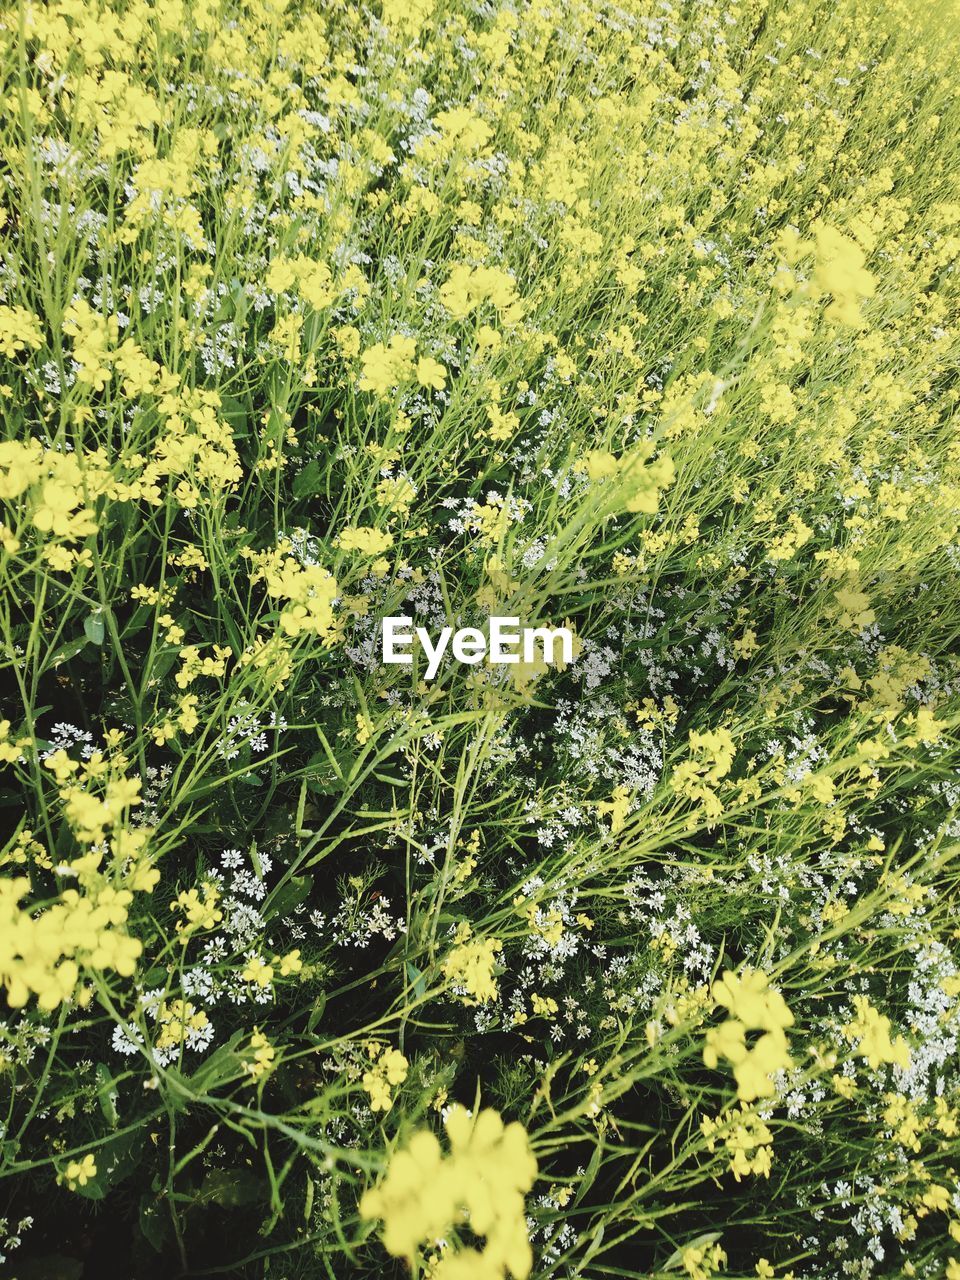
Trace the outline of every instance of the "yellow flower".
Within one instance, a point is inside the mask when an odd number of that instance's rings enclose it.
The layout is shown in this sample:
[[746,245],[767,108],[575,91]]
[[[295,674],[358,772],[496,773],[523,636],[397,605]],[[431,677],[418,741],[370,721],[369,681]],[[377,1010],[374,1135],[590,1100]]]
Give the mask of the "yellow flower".
[[241,974],[242,980],[262,989],[270,985],[274,976],[274,968],[259,956],[254,955],[248,959],[247,963]]
[[499,312],[506,323],[516,323],[523,314],[523,306],[517,295],[515,280],[507,273],[495,267],[473,267],[463,264],[453,266],[447,282],[439,290],[440,300],[454,319],[463,319],[479,308],[488,303]]
[[244,1063],[244,1070],[251,1078],[253,1082],[259,1081],[271,1071],[276,1064],[276,1049],[272,1046],[267,1038],[259,1029],[255,1027],[245,1051],[247,1059]]
[[[33,742],[28,736],[15,739],[10,738],[11,721],[3,718],[0,722],[0,763],[15,763],[20,759],[24,749]],[[58,758],[61,753],[62,749],[54,754]],[[50,757],[45,763],[50,767]],[[63,751],[63,756],[69,759]]]
[[364,1073],[361,1084],[370,1097],[370,1107],[372,1111],[389,1111],[393,1100],[391,1089],[404,1082],[408,1075],[409,1062],[401,1052],[372,1042],[367,1048],[373,1060],[369,1069]]
[[592,450],[583,455],[582,462],[589,479],[594,482],[615,477],[619,471],[619,464],[617,458],[607,450]]
[[859,1054],[865,1058],[871,1068],[876,1069],[885,1063],[897,1065],[904,1069],[909,1066],[910,1054],[905,1040],[900,1035],[893,1041],[890,1036],[891,1023],[889,1018],[880,1013],[865,996],[855,995],[852,999],[856,1016],[842,1027],[842,1032],[849,1042],[857,1041]]
[[395,29],[410,38],[417,36],[433,9],[433,0],[382,0],[382,19],[385,25]]
[[494,975],[497,954],[502,948],[502,943],[494,938],[469,941],[455,947],[444,960],[443,969],[447,980],[452,984],[464,988],[466,992],[465,1003],[479,1002],[484,1003],[496,1000],[499,991]]
[[61,748],[44,760],[44,766],[52,772],[58,783],[62,783],[79,770],[79,763],[68,756],[65,750]]
[[[8,1005],[21,1009],[34,994],[41,1011],[50,1011],[73,997],[82,966],[132,976],[142,949],[141,942],[124,932],[135,887],[150,889],[152,884],[141,879],[141,870],[150,866],[142,851],[150,832],[145,828],[135,833],[112,829],[117,858],[131,860],[129,872],[111,870],[112,880],[101,870],[102,851],[94,850],[68,864],[67,872],[75,878],[77,886],[64,889],[60,896],[36,913],[19,905],[32,891],[27,877],[0,877],[0,980],[6,988]],[[45,853],[38,845],[32,852],[41,865],[50,865]],[[140,840],[121,841],[121,836],[140,836]],[[105,833],[98,828],[98,839]]]
[[947,1213],[951,1203],[950,1193],[945,1186],[931,1184],[921,1197],[921,1203],[930,1210]]
[[632,803],[632,794],[629,788],[621,785],[614,788],[610,801],[598,802],[597,807],[599,813],[610,813],[611,825],[611,834],[617,834],[624,828]]
[[543,997],[536,993],[531,994],[531,1006],[534,1015],[547,1018],[553,1017],[558,1011],[559,1007],[556,1000],[551,997]]
[[[255,567],[251,577],[252,583],[263,579],[270,597],[286,602],[280,614],[280,627],[286,635],[297,636],[302,633],[329,636],[334,625],[333,603],[337,595],[337,582],[327,570],[319,565],[302,565],[281,547],[249,556]],[[223,675],[223,669],[206,672],[193,659],[187,671],[177,677],[177,683],[184,688],[198,673]],[[223,649],[223,659],[230,655],[230,649]]]
[[364,352],[361,359],[362,373],[357,385],[362,390],[373,391],[379,398],[386,398],[389,393],[413,378],[415,373],[414,360],[416,345],[415,339],[395,334],[387,344],[378,343]]
[[392,1156],[383,1183],[365,1193],[360,1202],[361,1216],[383,1219],[383,1244],[392,1256],[407,1259],[413,1266],[420,1246],[444,1237],[454,1225],[465,1219],[476,1236],[486,1237],[483,1250],[464,1249],[450,1259],[455,1265],[449,1275],[471,1274],[495,1279],[509,1275],[518,1280],[525,1280],[532,1268],[532,1254],[527,1235],[523,1196],[532,1186],[538,1169],[524,1128],[516,1121],[505,1127],[496,1111],[484,1110],[474,1119],[460,1106],[452,1106],[445,1122],[451,1150],[445,1155],[437,1138],[428,1129],[415,1133],[406,1146]]
[[199,889],[194,888],[180,892],[175,900],[170,903],[170,910],[182,912],[186,919],[177,921],[176,927],[177,933],[186,933],[202,929],[211,929],[222,920],[222,911],[218,908],[219,892],[216,886],[210,882],[204,882]]
[[747,967],[738,975],[729,970],[725,970],[720,981],[714,984],[712,992],[714,1000],[747,1026],[753,1028],[776,1031],[793,1025],[793,1016],[780,994],[769,987],[769,979],[764,972]]
[[834,228],[819,221],[814,227],[816,264],[813,274],[814,294],[832,294],[832,301],[825,312],[827,316],[844,325],[857,328],[862,322],[859,303],[862,299],[873,297],[877,283],[865,266],[865,256],[857,243]]
[[343,551],[357,551],[369,556],[378,556],[393,545],[393,536],[389,533],[365,526],[355,526],[342,530],[337,539],[337,544]]
[[708,1151],[713,1152],[721,1140],[730,1161],[730,1170],[738,1182],[748,1175],[768,1177],[772,1166],[772,1134],[764,1122],[751,1112],[741,1108],[735,1108],[714,1119],[706,1116],[701,1120],[700,1128],[705,1138]]
[[78,1161],[71,1161],[64,1170],[63,1179],[70,1190],[75,1190],[79,1187],[85,1186],[97,1175],[97,1168],[93,1154],[87,1154]]
[[402,516],[406,514],[410,507],[416,494],[414,486],[404,475],[383,478],[378,484],[376,490],[376,498],[388,511],[397,516]]
[[8,358],[12,358],[19,353],[28,349],[35,350],[43,344],[43,335],[38,317],[23,307],[0,305],[0,354]]
[[846,630],[860,631],[875,621],[875,613],[869,606],[869,597],[855,586],[839,589],[834,595],[836,606],[835,612],[841,627]]
[[650,461],[654,448],[652,443],[644,442],[619,458],[607,450],[589,450],[581,457],[579,465],[592,483],[617,482],[612,491],[627,512],[653,514],[657,511],[661,493],[673,483],[675,472],[674,463],[668,455],[662,455],[654,461]]
[[[777,1072],[792,1067],[785,1029],[793,1024],[793,1016],[780,994],[770,989],[767,975],[746,967],[739,976],[728,969],[712,988],[714,1002],[730,1011],[731,1016],[720,1025],[707,1031],[703,1052],[704,1064],[714,1069],[723,1057],[732,1065],[739,1098],[746,1102],[774,1095],[775,1089],[772,1078]],[[747,1045],[747,1032],[764,1031],[752,1046]]]
[[439,390],[444,388],[446,380],[446,372],[443,365],[429,357],[420,357],[416,367],[416,377],[419,384],[424,387]]

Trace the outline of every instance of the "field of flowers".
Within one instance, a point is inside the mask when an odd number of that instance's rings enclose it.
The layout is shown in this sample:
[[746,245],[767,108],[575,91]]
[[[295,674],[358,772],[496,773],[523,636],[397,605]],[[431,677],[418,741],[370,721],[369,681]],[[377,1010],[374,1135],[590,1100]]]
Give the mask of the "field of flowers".
[[[603,1280],[607,1277],[960,1280],[960,23],[949,5],[868,0],[9,0],[0,7],[0,1151],[0,1274],[20,1280],[350,1280]],[[381,620],[390,615],[435,629],[503,616],[575,631],[573,661],[399,667],[381,662]]]

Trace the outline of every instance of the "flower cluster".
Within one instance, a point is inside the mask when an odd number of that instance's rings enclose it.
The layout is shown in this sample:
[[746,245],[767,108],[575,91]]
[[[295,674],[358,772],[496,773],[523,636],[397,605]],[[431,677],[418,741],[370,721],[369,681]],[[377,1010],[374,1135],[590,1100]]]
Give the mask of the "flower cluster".
[[446,1155],[434,1133],[422,1129],[392,1158],[382,1184],[364,1194],[360,1206],[363,1217],[383,1219],[383,1243],[390,1254],[414,1262],[422,1245],[435,1245],[460,1225],[468,1225],[473,1234],[487,1238],[482,1250],[468,1248],[444,1255],[431,1273],[452,1280],[470,1274],[501,1280],[502,1276],[525,1280],[531,1271],[532,1257],[524,1216],[524,1194],[531,1188],[538,1169],[524,1128],[516,1122],[504,1126],[499,1114],[487,1108],[474,1118],[461,1107],[451,1107],[444,1122],[450,1147]]
[[[0,1266],[28,1275],[96,1271],[105,1220],[123,1274],[238,1273],[380,1276],[396,1268],[448,1280],[620,1274],[937,1280],[960,1272],[960,875],[960,445],[960,105],[956,6],[925,0],[379,0],[309,4],[270,0],[0,0],[0,858],[0,1089],[5,1197]],[[514,662],[383,663],[382,622],[393,615],[431,635],[492,631],[491,617],[572,633],[573,652]]]
[[[703,1053],[704,1064],[715,1069],[722,1057],[732,1064],[739,1099],[745,1103],[776,1093],[773,1077],[777,1072],[788,1070],[792,1065],[785,1029],[793,1025],[794,1019],[782,996],[770,987],[767,974],[746,967],[739,975],[729,970],[724,971],[722,979],[713,985],[712,996],[715,1004],[725,1008],[729,1015],[723,1023],[707,1032]],[[748,1044],[747,1036],[752,1032],[762,1032],[754,1042]]]

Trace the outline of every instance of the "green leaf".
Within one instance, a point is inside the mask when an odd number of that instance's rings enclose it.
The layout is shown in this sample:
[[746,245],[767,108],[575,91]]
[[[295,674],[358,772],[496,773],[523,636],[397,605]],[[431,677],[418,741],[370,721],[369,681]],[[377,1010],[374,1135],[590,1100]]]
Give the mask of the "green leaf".
[[139,1224],[140,1232],[157,1253],[162,1253],[166,1244],[169,1234],[169,1222],[168,1215],[162,1211],[160,1206],[154,1198],[144,1194],[140,1201],[139,1210]]
[[270,919],[280,916],[284,917],[289,915],[306,900],[309,895],[312,885],[312,880],[305,876],[296,876],[287,881],[278,888],[268,901],[265,918]]
[[118,1120],[116,1102],[119,1096],[115,1081],[108,1067],[101,1062],[96,1068],[97,1096],[104,1117],[112,1127],[116,1127]]
[[143,1149],[142,1135],[135,1130],[120,1134],[98,1147],[94,1153],[97,1171],[95,1176],[83,1186],[76,1187],[76,1194],[89,1200],[102,1200],[112,1188],[132,1173],[136,1167]]
[[423,973],[413,963],[408,961],[406,965],[407,976],[413,987],[414,992],[418,999],[422,999],[425,995],[426,991],[426,983]]
[[306,1029],[308,1034],[312,1034],[319,1024],[324,1012],[327,1000],[326,991],[321,991],[317,996],[313,1006],[308,1017]]
[[105,636],[105,626],[102,612],[98,610],[92,613],[85,618],[83,626],[85,636],[88,642],[98,647],[102,646]]
[[158,986],[165,986],[169,977],[169,970],[164,966],[153,966],[148,970],[138,975],[140,981],[145,989]]
[[46,666],[54,669],[79,654],[90,642],[85,634],[83,637],[72,641],[64,645],[51,655]]
[[239,1045],[246,1035],[245,1031],[236,1031],[225,1044],[220,1046],[202,1062],[194,1073],[187,1079],[190,1091],[203,1094],[211,1092],[224,1082],[236,1079],[242,1072],[242,1060],[238,1052]]
[[235,1208],[252,1204],[267,1197],[267,1185],[250,1170],[245,1168],[234,1169],[213,1169],[207,1173],[196,1196],[196,1200],[205,1201],[219,1205],[225,1208]]
[[221,394],[220,411],[220,416],[224,418],[229,425],[235,438],[240,438],[248,435],[247,424],[248,420],[246,410],[239,400],[233,397]]
[[583,1198],[595,1180],[600,1166],[604,1148],[602,1136],[595,1146],[586,1170],[578,1182],[578,1187],[573,1200],[574,1205],[578,1204]]
[[120,633],[123,641],[130,639],[145,628],[155,618],[155,610],[146,604],[142,604],[137,607]]
[[294,497],[299,498],[316,494],[324,489],[326,467],[320,464],[316,459],[312,459],[298,474],[294,479],[292,486]]
[[262,863],[259,855],[256,840],[253,840],[249,851],[250,857],[254,872],[258,879],[262,881],[264,878]]
[[339,792],[345,788],[350,774],[356,763],[356,756],[346,751],[333,752],[324,739],[324,749],[312,754],[305,767],[305,779],[308,789],[312,792],[323,795]]

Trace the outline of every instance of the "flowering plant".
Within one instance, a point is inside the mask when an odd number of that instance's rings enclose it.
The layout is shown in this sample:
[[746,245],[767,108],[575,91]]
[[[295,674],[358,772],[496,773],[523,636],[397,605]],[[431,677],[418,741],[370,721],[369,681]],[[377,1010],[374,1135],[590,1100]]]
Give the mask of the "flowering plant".
[[[87,1275],[534,1280],[730,1275],[802,1280],[960,1280],[960,785],[960,449],[957,432],[960,295],[960,102],[955,5],[874,0],[0,0],[0,1267],[21,1279]],[[558,637],[498,659],[502,624],[526,638]],[[384,661],[385,620],[401,623],[396,661]]]

